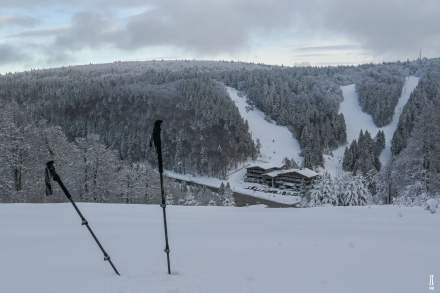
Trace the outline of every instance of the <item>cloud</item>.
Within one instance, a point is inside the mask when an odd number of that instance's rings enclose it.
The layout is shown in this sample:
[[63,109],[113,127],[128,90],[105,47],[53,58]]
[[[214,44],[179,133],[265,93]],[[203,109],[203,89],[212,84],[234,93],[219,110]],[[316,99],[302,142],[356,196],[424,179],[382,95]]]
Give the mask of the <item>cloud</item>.
[[[124,50],[128,52],[149,47],[167,46],[192,53],[196,57],[242,52],[256,45],[252,42],[257,39],[259,44],[271,42],[271,47],[288,40],[294,41],[298,36],[303,40],[320,38],[325,35],[326,45],[293,49],[293,53],[314,54],[324,54],[330,52],[355,51],[367,51],[377,55],[394,56],[394,59],[405,58],[416,55],[420,48],[432,55],[440,56],[440,1],[435,0],[371,0],[196,0],[78,0],[74,2],[65,0],[3,0],[1,4],[10,9],[16,9],[29,14],[37,5],[47,13],[56,14],[63,10],[65,20],[60,28],[59,22],[54,27],[10,33],[17,39],[28,37],[52,38],[44,45],[51,46],[63,56],[82,49],[98,49],[111,47]],[[347,43],[331,42],[334,40],[347,40]],[[78,7],[84,10],[78,13]]]
[[22,38],[45,37],[49,37],[59,35],[66,32],[69,28],[51,28],[49,29],[42,29],[28,30],[24,31],[14,34],[8,35],[7,38]]
[[[128,50],[151,46],[172,46],[200,53],[212,54],[226,52],[233,52],[248,47],[253,37],[262,38],[273,32],[293,30],[305,34],[325,34],[344,37],[353,40],[354,45],[326,46],[319,48],[303,48],[303,50],[335,50],[358,49],[356,43],[379,54],[386,53],[407,53],[417,51],[421,47],[430,47],[440,54],[440,0],[425,0],[422,5],[419,0],[406,0],[404,4],[397,0],[311,0],[307,1],[291,0],[217,0],[213,1],[199,0],[149,0],[142,3],[152,8],[124,19],[120,19],[108,13],[87,12],[78,14],[73,17],[70,30],[56,40],[57,45],[74,49],[81,45],[91,47],[102,45],[111,45]],[[123,1],[109,0],[112,5],[123,6]],[[140,1],[132,0],[127,6],[141,4]]]
[[0,28],[2,28],[12,26],[28,27],[32,27],[36,25],[41,22],[39,20],[33,17],[27,16],[10,16],[0,15]]
[[350,51],[357,50],[361,49],[361,46],[352,44],[343,44],[341,45],[336,45],[318,46],[302,47],[294,49],[294,51],[298,52],[309,53],[325,52],[334,51]]
[[338,0],[336,5],[329,5],[324,9],[320,24],[321,30],[326,28],[330,32],[340,32],[351,39],[357,42],[367,49],[372,50],[380,54],[393,54],[397,55],[401,54],[416,53],[420,47],[431,48],[436,54],[440,54],[440,1],[434,0],[426,0],[422,1],[414,0],[407,0],[404,2],[397,0],[371,0],[367,1],[357,0]]
[[[142,3],[150,8],[122,20],[111,13],[95,13],[85,12],[74,15],[70,29],[64,34],[57,38],[56,45],[69,49],[77,49],[79,44],[89,47],[95,47],[99,45],[112,45],[118,48],[129,50],[152,46],[171,46],[200,53],[212,54],[226,52],[233,52],[248,46],[252,34],[257,31],[267,32],[289,26],[291,13],[286,13],[290,1],[282,0],[275,7],[271,1],[260,1],[256,6],[252,0],[246,0],[234,1],[230,0],[218,1],[186,0],[176,1],[165,0]],[[283,17],[277,18],[281,13]]]
[[29,56],[19,49],[15,47],[5,44],[0,44],[0,65],[10,64],[19,62],[24,61],[29,59]]
[[99,13],[82,12],[74,15],[72,19],[72,23],[69,28],[65,29],[63,33],[56,36],[55,43],[55,47],[57,47],[72,50],[76,50],[84,48],[95,48],[108,43],[115,44],[118,42],[118,38],[116,34],[115,28],[113,28],[113,18]]

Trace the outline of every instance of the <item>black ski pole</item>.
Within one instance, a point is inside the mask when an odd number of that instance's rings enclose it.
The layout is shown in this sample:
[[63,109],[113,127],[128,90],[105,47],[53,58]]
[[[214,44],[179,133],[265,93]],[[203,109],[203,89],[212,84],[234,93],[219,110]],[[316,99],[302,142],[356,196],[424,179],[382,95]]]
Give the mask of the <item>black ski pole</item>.
[[163,179],[163,162],[162,158],[161,139],[161,126],[162,120],[156,120],[154,125],[152,137],[150,141],[150,148],[154,142],[156,150],[158,159],[158,165],[160,177],[161,197],[161,205],[163,212],[163,217],[165,237],[165,252],[167,256],[168,274],[171,274],[170,263],[170,254],[169,256],[170,251],[168,239],[167,223],[166,212],[166,202],[164,190]]
[[56,172],[54,164],[54,161],[49,161],[46,165],[49,173],[53,180],[57,182],[61,188],[68,199],[71,203],[81,219],[82,223],[82,225],[85,225],[88,230],[97,244],[101,250],[104,256],[104,261],[108,261],[111,266],[116,274],[119,276],[120,274],[115,266],[111,260],[110,256],[109,255],[105,250],[101,244],[97,237],[89,225],[88,222],[79,209],[76,204],[73,200],[71,195]]

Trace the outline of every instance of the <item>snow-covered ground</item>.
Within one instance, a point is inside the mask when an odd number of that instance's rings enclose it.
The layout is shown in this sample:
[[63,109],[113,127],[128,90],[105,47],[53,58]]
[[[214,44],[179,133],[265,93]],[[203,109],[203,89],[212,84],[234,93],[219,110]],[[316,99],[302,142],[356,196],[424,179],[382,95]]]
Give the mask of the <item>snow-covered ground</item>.
[[[202,176],[196,176],[189,174],[181,174],[170,171],[164,171],[167,177],[185,181],[190,183],[194,183],[215,188],[219,188],[222,182],[225,184],[229,182],[231,188],[234,192],[251,196],[257,198],[263,199],[282,204],[289,205],[293,205],[300,202],[301,198],[297,196],[285,195],[267,192],[263,191],[271,188],[255,183],[244,182],[244,177],[247,170],[243,167],[230,173],[227,180],[222,180],[217,178]],[[256,187],[260,190],[251,190],[250,187]]]
[[403,109],[409,99],[411,94],[418,84],[419,78],[412,76],[406,78],[400,98],[394,112],[392,122],[388,125],[382,128],[378,128],[375,124],[371,116],[363,111],[359,103],[359,98],[354,84],[341,87],[344,99],[340,106],[339,113],[343,114],[345,119],[347,135],[347,144],[334,150],[332,156],[325,155],[325,170],[336,177],[342,174],[342,161],[345,148],[355,139],[357,139],[361,130],[365,131],[368,130],[372,136],[375,136],[380,129],[384,130],[386,141],[386,147],[380,157],[382,165],[386,165],[389,161],[391,157],[391,141],[398,124],[399,119]]
[[411,95],[417,86],[419,82],[419,78],[412,76],[406,78],[401,95],[394,111],[392,122],[386,126],[381,129],[385,132],[386,146],[384,150],[381,154],[380,159],[382,165],[387,165],[390,161],[392,156],[391,151],[391,142],[394,134],[397,128],[400,117],[404,107],[410,98]]
[[247,103],[247,99],[245,95],[240,96],[236,89],[230,87],[226,87],[230,97],[237,107],[243,119],[248,121],[250,132],[255,143],[259,139],[261,146],[261,153],[260,160],[275,164],[279,164],[283,162],[284,158],[294,159],[300,166],[302,162],[301,151],[299,143],[287,127],[277,125],[274,121],[269,121],[265,119],[266,115],[261,111],[255,108],[251,109],[252,107]]
[[396,292],[403,293],[428,292],[428,276],[433,273],[436,281],[440,275],[440,235],[437,230],[440,225],[440,214],[431,214],[420,208],[375,207],[288,209],[200,207],[180,207],[172,206],[168,208],[172,269],[174,274],[168,277],[166,270],[161,210],[159,206],[143,205],[79,204],[81,208],[122,274],[121,278],[115,276],[108,264],[104,262],[99,250],[69,204],[2,204],[0,208],[0,292],[11,293],[136,293],[140,292],[169,293],[280,292],[383,293]]
[[167,170],[167,171],[164,172],[165,176],[176,179],[184,181],[191,183],[194,183],[206,186],[215,188],[219,188],[222,182],[226,184],[226,182],[220,179],[212,177],[204,176],[197,176],[189,174],[183,174]]

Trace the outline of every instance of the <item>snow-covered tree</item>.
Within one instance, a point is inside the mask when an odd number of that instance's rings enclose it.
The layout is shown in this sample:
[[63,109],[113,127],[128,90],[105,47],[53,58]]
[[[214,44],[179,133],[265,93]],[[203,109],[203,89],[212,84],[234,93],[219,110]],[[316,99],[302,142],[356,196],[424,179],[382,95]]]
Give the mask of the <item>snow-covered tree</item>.
[[333,179],[329,173],[325,173],[318,179],[310,193],[310,201],[309,206],[333,205],[338,205],[338,194],[335,188],[335,183]]
[[346,206],[359,206],[366,205],[372,202],[372,197],[367,185],[364,177],[360,175],[357,176],[345,175],[338,179],[337,185],[339,190],[339,205]]
[[222,196],[223,197],[222,204],[224,206],[234,206],[235,204],[234,198],[233,196],[233,192],[228,182],[225,187],[224,190],[224,192]]
[[199,205],[199,204],[196,200],[194,193],[195,193],[195,189],[194,191],[193,188],[190,187],[186,193],[183,203],[184,205],[193,206]]

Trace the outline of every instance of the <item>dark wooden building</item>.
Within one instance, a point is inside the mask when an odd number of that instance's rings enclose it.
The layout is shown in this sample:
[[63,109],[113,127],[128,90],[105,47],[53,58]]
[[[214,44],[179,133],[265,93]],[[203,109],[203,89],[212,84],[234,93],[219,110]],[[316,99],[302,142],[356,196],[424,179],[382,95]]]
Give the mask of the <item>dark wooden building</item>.
[[277,170],[281,170],[283,166],[278,166],[267,164],[257,164],[251,166],[246,169],[246,173],[245,180],[247,182],[259,183],[263,184],[263,175],[266,173],[272,172]]
[[319,175],[312,170],[306,168],[300,169],[283,169],[279,167],[272,166],[272,167],[265,168],[261,166],[254,165],[246,169],[247,171],[245,181],[263,184],[274,188],[294,190],[299,191],[303,191],[308,189],[313,186],[313,182]]
[[276,188],[285,189],[302,190],[310,188],[312,186],[313,182],[318,176],[318,174],[312,170],[305,168],[303,169],[298,169],[278,170],[263,174],[263,182],[267,185]]

